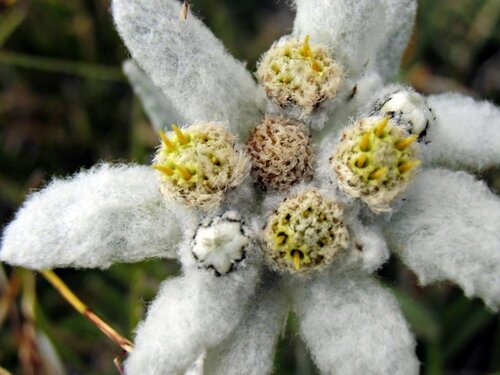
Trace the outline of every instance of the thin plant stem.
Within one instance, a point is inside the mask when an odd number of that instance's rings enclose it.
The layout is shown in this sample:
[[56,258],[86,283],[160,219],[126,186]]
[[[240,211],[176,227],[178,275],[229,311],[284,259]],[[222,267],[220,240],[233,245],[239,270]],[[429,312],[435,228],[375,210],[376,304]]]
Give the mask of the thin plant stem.
[[88,319],[98,328],[113,341],[117,344],[125,351],[130,353],[133,349],[133,345],[132,342],[122,336],[81,301],[58,276],[53,271],[45,270],[40,272],[41,274],[76,310]]

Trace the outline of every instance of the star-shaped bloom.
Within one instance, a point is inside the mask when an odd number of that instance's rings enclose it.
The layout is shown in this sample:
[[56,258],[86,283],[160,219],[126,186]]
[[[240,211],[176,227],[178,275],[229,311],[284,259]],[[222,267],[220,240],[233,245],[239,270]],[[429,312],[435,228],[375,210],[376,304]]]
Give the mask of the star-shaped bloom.
[[[39,192],[32,194],[4,232],[0,260],[34,269],[61,267],[107,267],[115,262],[132,262],[150,257],[179,259],[183,275],[163,283],[135,337],[135,348],[126,362],[126,374],[182,374],[196,361],[206,374],[266,374],[272,370],[273,350],[288,313],[293,310],[300,320],[300,333],[322,373],[417,374],[419,365],[414,352],[415,342],[394,298],[371,274],[390,257],[387,242],[424,283],[448,279],[461,285],[468,296],[478,295],[495,310],[500,302],[500,200],[468,173],[442,169],[438,166],[477,171],[500,163],[500,111],[491,105],[453,94],[424,98],[408,88],[384,84],[395,75],[413,24],[417,4],[410,0],[295,0],[297,13],[293,33],[277,41],[257,64],[257,84],[241,64],[228,55],[219,41],[176,0],[114,0],[112,9],[116,25],[134,60],[123,66],[151,119],[160,132],[161,143],[152,166],[101,165],[67,180],[56,180]],[[167,121],[187,124],[180,128],[164,129]]]

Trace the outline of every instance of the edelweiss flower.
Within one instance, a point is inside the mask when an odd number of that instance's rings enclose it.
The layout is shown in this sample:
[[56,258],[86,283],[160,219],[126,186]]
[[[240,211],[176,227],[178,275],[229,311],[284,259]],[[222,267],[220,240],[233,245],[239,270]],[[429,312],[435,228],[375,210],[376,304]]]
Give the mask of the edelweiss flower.
[[[413,0],[296,1],[297,13],[293,33],[274,44],[260,62],[256,73],[260,86],[193,15],[179,18],[181,4],[173,0],[114,0],[113,13],[118,30],[138,65],[126,63],[124,68],[157,129],[163,129],[167,121],[188,124],[160,134],[162,142],[152,166],[100,165],[69,180],[56,180],[30,197],[4,232],[0,260],[34,269],[61,267],[107,267],[114,262],[131,262],[150,257],[179,259],[183,267],[183,276],[164,282],[135,338],[135,348],[126,362],[126,374],[183,374],[198,358],[206,374],[263,374],[271,372],[274,345],[290,309],[300,318],[300,332],[322,373],[418,374],[414,340],[394,298],[370,275],[390,256],[382,231],[387,233],[390,244],[425,283],[437,280],[453,280],[463,287],[467,295],[479,295],[495,310],[500,302],[500,200],[469,174],[431,168],[440,165],[478,170],[500,163],[500,112],[492,106],[453,94],[424,98],[407,88],[383,85],[397,72],[400,57],[408,40],[417,6]],[[246,143],[238,147],[235,136]],[[419,164],[427,168],[419,173]]]

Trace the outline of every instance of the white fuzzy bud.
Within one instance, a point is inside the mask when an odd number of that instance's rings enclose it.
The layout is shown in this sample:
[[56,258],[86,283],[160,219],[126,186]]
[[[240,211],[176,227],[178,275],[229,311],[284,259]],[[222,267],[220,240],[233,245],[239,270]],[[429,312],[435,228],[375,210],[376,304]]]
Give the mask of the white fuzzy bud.
[[224,275],[231,271],[237,263],[241,262],[245,257],[248,248],[251,243],[249,230],[244,226],[239,214],[233,211],[228,211],[224,215],[205,220],[198,229],[193,240],[192,252],[199,265],[204,268],[213,269],[216,275]]
[[382,100],[375,105],[375,111],[377,111],[383,116],[389,115],[395,123],[402,127],[409,133],[417,135],[421,138],[425,137],[428,128],[435,118],[424,97],[416,92],[400,90],[388,95]]

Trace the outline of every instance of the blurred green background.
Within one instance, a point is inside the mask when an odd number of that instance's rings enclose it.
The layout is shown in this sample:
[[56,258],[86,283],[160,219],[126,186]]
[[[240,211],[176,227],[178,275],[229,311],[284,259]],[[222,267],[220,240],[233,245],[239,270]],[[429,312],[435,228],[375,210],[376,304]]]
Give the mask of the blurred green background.
[[[127,51],[114,30],[109,12],[110,0],[0,0],[0,221],[2,226],[10,220],[28,192],[39,187],[52,175],[67,175],[103,160],[123,160],[147,163],[157,140],[140,105],[121,73],[120,64],[127,56]],[[30,272],[0,265],[0,366],[14,374],[117,374],[112,361],[121,350],[68,305],[44,280]],[[405,55],[400,81],[412,83],[423,94],[457,90],[500,103],[500,0],[420,0],[419,16],[412,41]],[[467,300],[458,288],[445,284],[419,289],[413,274],[392,259],[380,272],[381,278],[396,294],[418,340],[418,352],[424,374],[500,374],[500,326],[498,317],[490,313],[479,300]],[[63,270],[57,272],[83,300],[113,326],[129,338],[161,281],[178,272],[177,264],[166,261],[155,261],[132,265],[117,265],[106,271],[85,271]],[[294,16],[284,1],[254,0],[198,0],[192,2],[192,10],[202,18],[235,56],[248,62],[250,68],[275,39],[290,30]],[[296,332],[296,323],[292,316],[289,320],[286,336],[279,340],[275,374],[318,374]],[[484,174],[493,189],[500,191],[500,172],[492,170]]]

